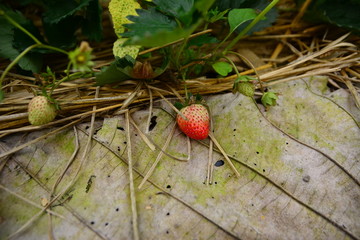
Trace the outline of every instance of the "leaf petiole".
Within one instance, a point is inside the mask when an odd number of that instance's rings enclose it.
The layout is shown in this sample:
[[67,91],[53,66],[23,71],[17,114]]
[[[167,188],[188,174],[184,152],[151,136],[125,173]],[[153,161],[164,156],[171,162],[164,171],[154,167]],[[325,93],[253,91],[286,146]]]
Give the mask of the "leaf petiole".
[[[3,93],[1,89],[2,87],[2,83],[4,79],[7,74],[21,59],[23,57],[34,48],[43,48],[52,50],[63,53],[63,54],[68,55],[68,52],[59,48],[44,44],[39,40],[32,34],[18,23],[12,18],[4,12],[2,12],[2,14],[6,20],[10,23],[15,27],[19,29],[31,38],[35,43],[36,44],[31,45],[28,47],[17,56],[6,68],[1,75],[0,80],[0,91],[3,96]],[[0,102],[2,98],[3,97],[0,97]]]
[[241,77],[241,76],[236,66],[232,60],[226,56],[223,56],[232,66],[234,70],[237,75],[238,78]]
[[59,48],[51,46],[44,44],[32,34],[26,29],[23,27],[12,18],[4,12],[3,16],[7,21],[20,30],[30,37],[37,45],[36,47],[44,48],[52,50],[63,53],[67,55],[68,53],[68,52]]
[[279,0],[272,0],[272,2],[261,12],[260,13],[255,19],[251,21],[249,25],[240,32],[227,46],[224,50],[223,53],[224,56],[230,48],[231,49],[242,37],[244,37],[247,32],[261,20],[262,20],[267,13],[277,4]]
[[10,71],[12,67],[18,63],[22,57],[23,57],[30,51],[35,48],[40,46],[41,44],[42,43],[37,43],[28,47],[15,58],[6,68],[3,72],[0,78],[0,87],[1,89],[3,80],[8,72]]
[[8,15],[5,12],[4,15],[3,15],[7,21],[22,31],[32,39],[33,39],[36,44],[42,44],[36,37],[24,28],[18,23]]

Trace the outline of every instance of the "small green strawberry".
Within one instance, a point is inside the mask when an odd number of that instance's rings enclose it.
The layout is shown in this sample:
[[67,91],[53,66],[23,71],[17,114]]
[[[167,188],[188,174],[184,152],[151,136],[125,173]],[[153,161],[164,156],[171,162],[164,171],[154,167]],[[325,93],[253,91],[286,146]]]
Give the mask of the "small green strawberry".
[[188,136],[193,139],[200,140],[207,138],[209,133],[210,126],[210,122],[209,113],[207,109],[204,105],[200,104],[192,104],[185,107],[179,111],[187,118],[185,120],[179,113],[177,116],[177,123],[181,131]]
[[50,103],[46,97],[44,96],[36,96],[29,102],[28,109],[28,119],[31,124],[36,126],[45,124],[51,122],[56,116],[56,109],[54,104]]
[[264,93],[261,99],[262,104],[267,108],[271,106],[275,106],[276,105],[276,101],[278,98],[276,93],[269,91]]
[[242,94],[249,97],[253,97],[255,92],[255,88],[254,84],[253,84],[249,82],[239,82],[237,85],[237,90]]

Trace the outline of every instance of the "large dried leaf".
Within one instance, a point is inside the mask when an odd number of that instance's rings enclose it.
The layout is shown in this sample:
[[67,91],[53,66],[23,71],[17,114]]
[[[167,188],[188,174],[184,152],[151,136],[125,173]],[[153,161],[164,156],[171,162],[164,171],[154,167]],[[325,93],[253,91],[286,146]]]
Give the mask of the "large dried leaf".
[[[359,184],[360,130],[353,118],[343,109],[348,109],[357,118],[360,112],[353,107],[348,93],[343,90],[330,93],[323,78],[314,78],[308,81],[311,91],[303,80],[276,85],[272,90],[279,93],[278,105],[263,113],[273,124],[265,118],[251,99],[240,95],[227,94],[212,96],[207,99],[213,118],[215,136],[232,159],[241,176],[237,179],[227,163],[218,162],[215,167],[213,184],[208,186],[204,184],[206,176],[208,149],[208,140],[203,143],[192,141],[192,156],[189,162],[177,161],[167,156],[163,157],[149,181],[141,190],[136,190],[140,237],[144,239],[333,239],[360,238],[360,189]],[[132,234],[127,161],[127,148],[125,122],[122,115],[98,121],[91,149],[85,164],[81,168],[80,177],[60,203],[56,203],[52,210],[65,216],[65,220],[53,216],[53,231],[56,239],[131,239]],[[65,166],[75,147],[74,131],[70,129],[20,151],[12,156],[1,173],[0,184],[40,205],[42,198],[50,199],[46,188],[50,189]],[[0,238],[4,238],[14,232],[40,210],[0,189]],[[131,128],[132,149],[135,175],[135,186],[138,186],[160,150],[153,151],[144,143],[136,130]],[[148,136],[161,147],[170,133],[174,120],[164,109],[170,110],[164,103],[153,112],[157,123]],[[49,227],[49,217],[43,215],[27,230],[18,235],[18,239],[47,239]],[[57,193],[67,184],[75,173],[86,141],[89,124],[81,124],[79,134],[81,145],[80,152],[58,187]],[[177,129],[167,152],[176,157],[187,157],[186,139]],[[29,141],[45,132],[33,132],[27,136],[15,135],[2,139],[1,146],[9,148],[23,141]],[[144,109],[131,115],[144,131],[148,112]],[[225,159],[218,153],[214,153],[214,162]],[[343,108],[326,98],[316,94],[322,94],[339,103]]]

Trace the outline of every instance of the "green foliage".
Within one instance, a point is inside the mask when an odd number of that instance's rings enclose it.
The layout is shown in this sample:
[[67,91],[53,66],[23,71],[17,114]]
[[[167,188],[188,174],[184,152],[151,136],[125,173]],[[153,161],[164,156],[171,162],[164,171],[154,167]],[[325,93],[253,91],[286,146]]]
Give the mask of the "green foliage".
[[228,20],[230,27],[230,32],[232,32],[240,26],[240,25],[249,20],[255,19],[257,15],[256,11],[254,9],[246,8],[244,9],[234,9],[229,12],[228,16]]
[[177,25],[176,21],[158,11],[154,7],[147,10],[143,9],[138,9],[136,13],[140,16],[128,16],[128,18],[132,23],[127,24],[123,25],[128,29],[128,32],[123,33],[122,36],[134,39],[136,39],[132,41],[146,37],[149,37],[157,33],[162,32],[169,32],[175,30]]
[[195,10],[194,5],[194,0],[181,0],[183,1],[175,0],[155,0],[153,1],[156,5],[158,10],[163,13],[181,21],[185,26],[189,26],[192,22],[192,15]]
[[223,11],[219,11],[217,7],[213,8],[215,9],[210,9],[207,14],[205,20],[210,23],[213,23],[219,20],[225,19],[224,15],[225,16],[228,13],[229,9],[227,9]]
[[114,62],[112,62],[110,66],[103,68],[100,73],[95,73],[95,78],[97,85],[101,86],[107,84],[118,83],[125,80],[130,79],[151,79],[155,78],[164,73],[165,70],[167,69],[171,59],[167,56],[168,52],[164,51],[164,57],[161,66],[157,67],[153,70],[151,64],[146,62],[144,64],[136,61],[131,56],[127,55],[121,58],[116,58]]
[[229,63],[220,61],[218,62],[217,62],[213,64],[212,65],[213,69],[219,74],[222,76],[227,76],[231,71],[232,73],[232,67]]
[[186,38],[188,36],[195,30],[197,26],[193,26],[193,27],[189,29],[185,29],[177,28],[171,31],[166,30],[162,31],[158,31],[155,33],[149,33],[149,35],[146,35],[142,37],[139,37],[138,35],[131,38],[126,42],[127,44],[140,45],[144,47],[153,47],[162,46],[169,43],[173,42],[182,38]]
[[[41,43],[65,49],[71,48],[75,46],[77,41],[75,32],[81,30],[83,35],[90,40],[101,40],[102,33],[101,20],[101,7],[98,0],[82,0],[78,1],[72,0],[61,1],[31,0],[26,1],[14,0],[13,5],[19,4],[26,8],[30,3],[32,7],[37,7],[41,15],[43,25],[44,35],[42,36],[39,30],[35,27],[31,21],[24,17],[21,12],[13,10],[8,6],[0,5],[0,9],[6,14],[0,16],[0,28],[2,32],[0,36],[0,56],[11,60],[12,61],[23,51],[36,43]],[[51,52],[50,48],[34,48],[19,60],[18,65],[24,70],[34,72],[40,72],[43,64],[43,54]],[[15,26],[9,19],[11,19],[26,31],[36,38],[40,42],[37,42],[22,30]]]
[[197,46],[199,47],[205,45],[203,44],[207,44],[218,43],[219,42],[217,38],[208,34],[203,34],[205,35],[201,35],[194,38],[191,38],[188,42],[187,46]]
[[123,25],[129,30],[121,35],[125,37],[129,38],[128,44],[137,44],[146,47],[151,47],[160,46],[182,38],[185,38],[195,31],[201,22],[201,16],[206,15],[214,0],[199,0],[195,1],[191,0],[173,0],[169,1],[165,0],[156,0],[154,2],[155,6],[148,9],[137,9],[137,16],[128,16],[128,18],[132,23]]
[[131,56],[132,58],[136,59],[137,56],[140,48],[140,46],[134,45],[128,45],[124,46],[124,44],[127,39],[125,38],[119,38],[114,42],[113,49],[113,55],[120,58],[124,57],[127,55]]
[[121,37],[121,34],[124,33],[125,29],[126,28],[122,25],[128,23],[132,22],[127,18],[127,16],[132,15],[136,15],[136,9],[140,9],[140,4],[133,0],[111,0],[108,7],[111,15],[114,29],[118,37]]
[[76,37],[74,33],[78,28],[78,24],[81,20],[79,16],[70,16],[57,23],[51,23],[44,21],[43,25],[45,32],[46,33],[48,42],[50,45],[65,49],[70,48],[72,48],[76,46]]
[[70,16],[73,16],[77,11],[81,10],[89,5],[90,0],[82,0],[78,1],[72,0],[67,0],[65,1],[43,1],[44,7],[45,5],[46,10],[43,15],[43,20],[48,23],[50,24],[54,24],[58,23],[66,18]]
[[117,66],[119,60],[114,60],[116,61],[112,62],[110,66],[102,68],[101,71],[101,72],[96,73],[95,76],[96,85],[98,86],[102,86],[106,84],[118,83],[125,80],[129,79],[129,76],[121,71],[119,69]]
[[[352,31],[357,34],[360,34],[360,0],[321,0],[317,1],[312,1],[306,12],[304,17],[308,20],[317,23],[321,22],[329,23],[337,26],[346,28]],[[296,0],[299,6],[305,1],[302,0]]]
[[[21,52],[34,43],[34,41],[24,34],[8,21],[4,16],[0,16],[0,27],[1,31],[0,38],[0,57],[6,58],[11,60],[11,61],[15,59]],[[31,51],[21,59],[20,58],[19,65],[23,70],[35,72],[39,72],[41,68],[42,64],[42,58],[40,54],[34,51]],[[13,11],[3,6],[1,7],[9,16],[23,26],[27,26],[31,30],[34,35],[39,35],[35,28],[30,21],[25,18],[22,14],[16,11]]]
[[[255,10],[259,12],[265,9],[265,7],[269,4],[269,0],[216,0],[215,4],[214,2],[213,8],[218,8],[220,12],[229,9],[237,9],[250,8]],[[275,21],[278,15],[277,10],[276,8],[272,8],[266,15],[266,19],[263,20],[257,23],[248,33],[249,34],[263,29],[272,25]],[[238,33],[242,31],[247,25],[248,24],[243,24],[234,31]]]
[[103,30],[102,25],[102,8],[100,5],[98,0],[91,0],[88,5],[86,9],[82,26],[82,33],[91,41],[96,41],[98,42],[102,40],[102,34]]
[[50,45],[62,48],[73,48],[76,44],[75,31],[81,30],[83,35],[87,37],[90,40],[100,41],[102,38],[102,29],[101,7],[98,0],[83,0],[77,1],[73,0],[59,1],[50,1],[42,0],[37,2],[39,2],[45,10],[43,14],[43,23],[46,36]]

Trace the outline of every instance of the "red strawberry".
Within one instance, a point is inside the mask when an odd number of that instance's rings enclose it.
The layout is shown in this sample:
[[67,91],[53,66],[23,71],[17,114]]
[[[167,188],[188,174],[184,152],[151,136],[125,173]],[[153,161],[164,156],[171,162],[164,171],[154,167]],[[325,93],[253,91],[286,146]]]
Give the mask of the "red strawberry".
[[181,109],[180,112],[188,119],[184,119],[179,113],[177,116],[177,123],[182,132],[188,136],[193,139],[200,140],[207,138],[209,132],[210,124],[210,120],[208,111],[204,105],[198,104],[192,104]]

